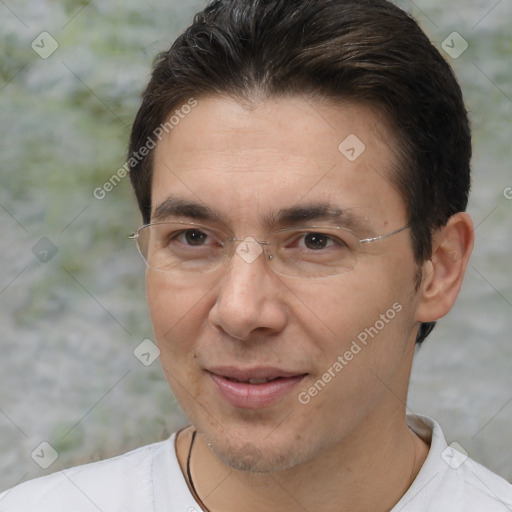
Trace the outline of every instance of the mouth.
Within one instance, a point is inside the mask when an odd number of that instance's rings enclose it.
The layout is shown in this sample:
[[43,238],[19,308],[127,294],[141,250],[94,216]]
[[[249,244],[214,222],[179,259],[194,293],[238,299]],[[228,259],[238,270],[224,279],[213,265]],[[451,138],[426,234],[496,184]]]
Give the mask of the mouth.
[[284,378],[285,377],[264,378],[254,378],[246,380],[247,381],[236,379],[237,378],[224,377],[228,380],[235,382],[254,384],[263,384],[267,382],[271,382],[280,379]]
[[270,406],[286,396],[306,377],[307,373],[290,372],[274,368],[255,368],[246,370],[230,367],[218,367],[206,371],[215,385],[214,387],[221,399],[233,407],[249,409],[261,409]]

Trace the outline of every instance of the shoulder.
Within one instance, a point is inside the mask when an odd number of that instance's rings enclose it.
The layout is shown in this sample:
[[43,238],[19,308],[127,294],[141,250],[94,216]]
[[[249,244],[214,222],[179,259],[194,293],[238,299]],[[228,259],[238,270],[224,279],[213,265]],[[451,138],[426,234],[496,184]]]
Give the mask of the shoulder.
[[512,484],[470,458],[469,458],[461,464],[462,474],[464,495],[467,505],[466,510],[472,510],[475,503],[480,505],[476,510],[484,510],[487,512],[512,511]]
[[448,446],[446,442],[440,426],[432,419],[421,416],[408,416],[409,425],[416,433],[430,444],[429,454],[415,481],[397,505],[395,509],[404,512],[436,512],[448,510],[452,512],[503,512],[512,510],[512,485],[502,478],[470,458],[463,448],[454,444]]
[[127,512],[131,510],[152,510],[153,492],[152,476],[154,460],[160,451],[172,448],[174,435],[168,440],[142,447],[113,458],[68,469],[40,478],[26,482],[6,491],[0,495],[0,512],[69,512],[70,510],[84,512],[101,510],[105,512],[122,510]]
[[430,483],[432,494],[429,506],[425,508],[425,512],[434,512],[448,510],[452,512],[510,512],[512,508],[512,485],[502,478],[470,458],[464,456],[456,455],[461,463],[453,463],[444,471],[440,470],[436,475],[432,475]]

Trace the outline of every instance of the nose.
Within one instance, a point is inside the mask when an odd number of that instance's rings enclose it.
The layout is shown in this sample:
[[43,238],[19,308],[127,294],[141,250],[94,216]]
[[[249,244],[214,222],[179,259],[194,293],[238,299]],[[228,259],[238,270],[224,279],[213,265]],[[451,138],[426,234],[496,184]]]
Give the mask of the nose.
[[249,238],[239,242],[231,260],[229,269],[218,284],[216,301],[210,311],[209,318],[211,323],[231,337],[241,340],[248,340],[254,337],[255,333],[265,333],[269,334],[281,331],[287,323],[287,313],[285,304],[283,299],[286,292],[286,288],[277,276],[271,272],[265,262],[262,246],[253,240]]

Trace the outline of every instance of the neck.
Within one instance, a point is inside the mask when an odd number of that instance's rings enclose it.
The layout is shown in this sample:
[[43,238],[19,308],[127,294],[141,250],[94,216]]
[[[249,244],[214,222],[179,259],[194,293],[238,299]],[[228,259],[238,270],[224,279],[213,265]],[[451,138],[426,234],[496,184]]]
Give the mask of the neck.
[[[225,464],[214,455],[200,434],[196,437],[190,462],[191,476],[199,497],[211,512],[221,511],[226,512],[263,508],[270,511],[294,511],[301,509],[325,512],[339,512],[388,511],[396,504],[412,483],[420,469],[428,453],[428,446],[407,427],[404,410],[401,415],[388,415],[387,421],[383,423],[379,414],[372,414],[380,419],[376,425],[370,416],[349,436],[330,449],[304,464],[281,472],[259,473],[235,470]],[[183,438],[178,454],[182,469],[186,475],[186,460],[192,432],[188,432]]]

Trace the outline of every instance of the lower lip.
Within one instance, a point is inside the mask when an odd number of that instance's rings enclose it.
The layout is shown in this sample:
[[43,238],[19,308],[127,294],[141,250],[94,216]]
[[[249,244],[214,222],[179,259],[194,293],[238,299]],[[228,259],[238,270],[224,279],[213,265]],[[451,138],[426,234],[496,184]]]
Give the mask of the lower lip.
[[253,384],[233,381],[226,378],[209,372],[210,376],[214,382],[222,397],[231,405],[235,407],[250,409],[258,409],[270,406],[291,391],[306,375],[300,375],[295,377],[281,378],[268,382],[260,384]]

